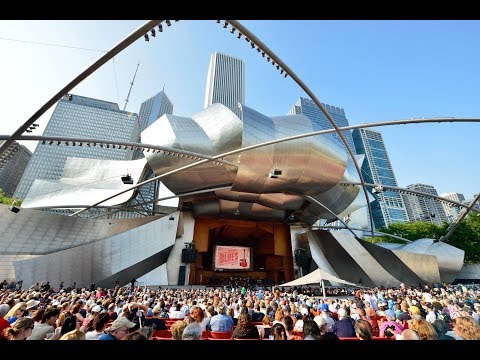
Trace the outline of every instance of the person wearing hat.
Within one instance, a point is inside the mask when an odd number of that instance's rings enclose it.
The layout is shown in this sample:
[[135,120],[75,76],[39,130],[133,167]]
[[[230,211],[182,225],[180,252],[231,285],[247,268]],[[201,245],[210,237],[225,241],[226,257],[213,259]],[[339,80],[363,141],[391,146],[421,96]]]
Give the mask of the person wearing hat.
[[38,305],[40,302],[40,301],[33,299],[31,299],[27,301],[26,306],[26,311],[28,311],[28,315],[25,316],[30,316],[30,313],[36,310]]
[[135,327],[136,323],[132,322],[127,318],[123,316],[118,317],[108,329],[108,333],[103,335],[98,338],[98,340],[122,340],[129,332],[131,328]]

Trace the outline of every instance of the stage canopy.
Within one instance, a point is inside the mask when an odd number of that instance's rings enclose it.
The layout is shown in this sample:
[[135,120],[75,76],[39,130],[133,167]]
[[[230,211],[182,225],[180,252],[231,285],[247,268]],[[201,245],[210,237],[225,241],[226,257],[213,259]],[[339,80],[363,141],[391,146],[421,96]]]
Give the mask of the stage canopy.
[[284,284],[278,286],[296,286],[313,285],[317,285],[321,284],[322,280],[325,280],[333,282],[345,284],[355,286],[359,286],[355,284],[339,278],[326,272],[321,270],[322,269],[318,269],[302,277]]

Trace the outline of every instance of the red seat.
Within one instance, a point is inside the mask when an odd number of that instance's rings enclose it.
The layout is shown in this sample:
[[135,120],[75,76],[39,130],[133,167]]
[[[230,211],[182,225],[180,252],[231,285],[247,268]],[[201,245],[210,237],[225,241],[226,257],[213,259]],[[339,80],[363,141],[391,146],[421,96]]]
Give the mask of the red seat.
[[340,340],[350,340],[354,341],[357,340],[361,340],[357,337],[339,337]]
[[152,337],[163,338],[171,338],[172,336],[171,331],[169,330],[157,330],[153,332]]
[[232,332],[220,332],[210,331],[210,334],[209,339],[231,339],[232,337]]
[[383,336],[385,337],[375,336],[371,339],[374,340],[396,340],[396,337],[395,336],[389,337]]
[[210,336],[210,331],[208,330],[206,330],[202,332],[201,338],[204,339],[208,339]]

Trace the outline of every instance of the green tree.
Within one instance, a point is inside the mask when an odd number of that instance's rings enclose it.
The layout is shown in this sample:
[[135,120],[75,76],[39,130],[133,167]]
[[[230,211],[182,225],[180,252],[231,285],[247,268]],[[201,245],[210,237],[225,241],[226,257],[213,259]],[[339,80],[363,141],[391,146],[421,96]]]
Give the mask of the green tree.
[[[480,263],[480,214],[476,212],[471,212],[466,218],[462,220],[456,229],[447,241],[447,243],[466,252],[464,262],[468,264],[476,263]],[[450,224],[444,222],[442,225],[437,225],[427,222],[414,222],[412,223],[393,223],[386,227],[379,228],[379,231],[389,234],[395,235],[410,240],[415,240],[425,238],[437,239],[446,234]],[[402,242],[400,240],[386,236],[380,236],[373,239],[369,238],[365,238],[365,240],[375,243],[383,242],[396,243]]]
[[18,199],[7,197],[3,189],[1,187],[0,190],[0,203],[6,205],[7,205],[11,206],[16,199],[16,205],[21,205],[21,201]]

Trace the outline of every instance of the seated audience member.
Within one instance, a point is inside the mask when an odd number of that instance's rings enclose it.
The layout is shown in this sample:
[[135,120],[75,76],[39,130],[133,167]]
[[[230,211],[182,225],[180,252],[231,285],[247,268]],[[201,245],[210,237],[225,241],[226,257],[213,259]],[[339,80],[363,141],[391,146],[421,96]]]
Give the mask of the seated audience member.
[[322,317],[316,322],[319,328],[320,334],[318,338],[320,340],[339,340],[339,338],[335,333],[328,331],[328,323],[326,319]]
[[445,322],[444,320],[436,319],[432,324],[437,334],[437,339],[440,340],[455,340],[453,337],[446,334],[448,330],[448,326]]
[[[293,334],[294,324],[292,317],[289,315],[285,315],[283,319],[282,324],[284,325],[287,335],[287,339],[290,340],[302,340],[302,336],[296,335]],[[302,331],[303,333],[303,329],[302,327]]]
[[277,323],[273,325],[271,331],[272,340],[288,340],[288,336],[285,329],[284,325],[281,323]]
[[4,337],[8,340],[26,340],[26,338],[30,336],[34,327],[34,319],[27,317],[21,317],[10,326],[4,329]]
[[[59,315],[59,309],[52,307],[46,309],[42,318],[42,323],[35,325],[31,335],[28,338],[28,340],[44,340],[47,338],[47,334],[51,334],[54,336],[55,329],[54,326],[57,319]],[[59,336],[59,331],[58,334]]]
[[458,340],[480,340],[480,326],[477,321],[476,321],[470,316],[462,316],[455,318],[454,327],[454,338]]
[[241,313],[238,318],[238,322],[236,327],[232,334],[232,338],[253,339],[259,339],[259,333],[257,327],[252,323],[251,318],[247,313]]
[[10,322],[6,319],[4,319],[4,317],[8,312],[10,308],[11,307],[7,304],[1,304],[0,307],[0,340],[4,338],[3,334],[3,330],[9,327],[10,327]]
[[114,321],[108,329],[108,333],[105,334],[98,337],[98,340],[121,340],[128,334],[130,329],[134,328],[136,324],[125,317],[121,316]]
[[362,319],[358,319],[355,323],[354,327],[356,335],[360,340],[372,340],[373,336],[373,329],[371,325],[368,321]]
[[436,340],[437,338],[437,334],[432,324],[427,321],[423,318],[413,318],[412,320],[411,329],[415,331],[419,334],[421,340]]
[[182,340],[201,340],[202,333],[203,331],[201,326],[199,322],[194,322],[189,324],[184,328],[182,336]]
[[[304,321],[303,330],[303,340],[319,340],[320,334],[320,329],[316,321],[308,319]],[[323,323],[326,325],[326,322]]]
[[148,339],[139,329],[135,331],[126,335],[122,340],[148,340]]
[[382,321],[379,327],[379,336],[382,337],[391,337],[396,335],[397,334],[401,334],[404,329],[401,324],[400,324],[394,320],[396,320],[396,316],[394,311],[390,309],[384,311],[386,319],[386,320]]
[[415,331],[411,329],[404,329],[400,335],[397,334],[396,336],[396,340],[420,340],[420,338],[419,334]]
[[153,331],[162,330],[167,330],[167,327],[165,321],[161,318],[161,310],[160,306],[156,305],[152,310],[152,316],[145,319],[144,326],[153,328]]
[[172,339],[175,340],[180,340],[182,339],[182,335],[185,328],[188,324],[186,322],[181,320],[177,320],[171,325],[170,330],[172,335]]
[[221,303],[220,302],[217,306],[217,310],[218,314],[213,316],[210,320],[210,327],[211,331],[213,331],[218,332],[216,331],[225,332],[230,332],[232,329],[234,325],[233,319],[229,316],[225,314],[226,310],[225,306]]
[[85,333],[82,331],[78,329],[75,329],[71,331],[66,333],[59,338],[59,340],[85,340]]
[[340,338],[343,337],[356,337],[355,332],[354,325],[351,318],[349,317],[345,308],[340,308],[337,313],[339,318],[339,320],[335,322],[332,328],[332,332]]
[[104,312],[100,312],[94,319],[92,324],[93,328],[93,330],[86,333],[86,340],[98,340],[99,337],[105,334],[105,330],[107,325],[111,318],[109,314]]

